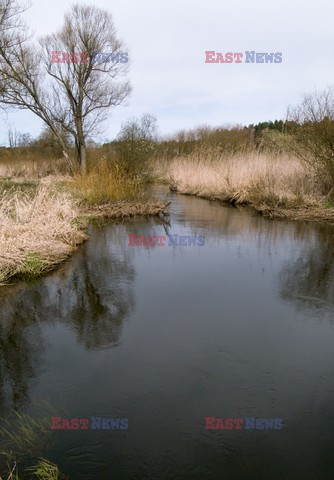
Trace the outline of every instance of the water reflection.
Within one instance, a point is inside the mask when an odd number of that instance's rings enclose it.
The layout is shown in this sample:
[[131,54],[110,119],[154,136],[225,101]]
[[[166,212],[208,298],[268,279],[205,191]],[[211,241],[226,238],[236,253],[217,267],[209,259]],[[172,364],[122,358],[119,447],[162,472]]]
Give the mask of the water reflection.
[[[167,228],[156,219],[145,219],[91,228],[90,239],[67,264],[53,274],[30,285],[20,285],[0,290],[0,362],[1,367],[0,408],[21,408],[40,394],[54,398],[74,416],[109,415],[129,416],[131,429],[115,439],[100,432],[78,432],[59,438],[55,460],[73,479],[116,478],[220,478],[216,472],[227,472],[227,478],[289,478],[289,472],[298,459],[298,473],[293,478],[306,478],[317,470],[333,473],[328,454],[320,447],[320,439],[326,439],[326,446],[332,447],[331,433],[334,392],[332,385],[334,332],[330,323],[322,320],[333,318],[334,276],[333,226],[292,222],[268,221],[248,211],[229,208],[203,200],[172,195],[171,225]],[[279,432],[255,432],[249,437],[246,432],[206,432],[203,423],[206,415],[237,418],[249,415],[285,419],[287,428]],[[128,247],[128,235],[205,235],[205,247]],[[323,465],[310,456],[312,452],[322,459]],[[305,321],[320,318],[321,322]]]
[[308,239],[301,248],[302,252],[295,260],[286,263],[282,269],[280,276],[282,298],[295,304],[298,309],[307,309],[312,308],[318,310],[319,316],[333,319],[334,307],[334,263],[333,232],[330,231],[332,227],[318,225],[314,227],[317,235],[313,235],[312,240]]
[[4,416],[13,409],[17,411],[23,408],[29,400],[29,387],[31,383],[36,375],[36,369],[41,361],[41,357],[44,347],[44,342],[42,337],[40,328],[36,325],[31,329],[32,318],[29,318],[25,321],[21,315],[13,319],[13,313],[9,305],[6,304],[1,307],[0,342],[0,410]]
[[110,348],[118,344],[122,331],[124,320],[134,307],[133,289],[134,269],[130,262],[126,244],[110,242],[108,231],[96,228],[92,234],[95,242],[84,245],[71,261],[54,274],[30,284],[22,284],[2,289],[0,293],[0,408],[3,412],[13,408],[18,411],[29,401],[29,387],[37,373],[38,368],[43,362],[42,358],[45,347],[41,331],[41,325],[62,322],[76,333],[78,341],[88,349]]

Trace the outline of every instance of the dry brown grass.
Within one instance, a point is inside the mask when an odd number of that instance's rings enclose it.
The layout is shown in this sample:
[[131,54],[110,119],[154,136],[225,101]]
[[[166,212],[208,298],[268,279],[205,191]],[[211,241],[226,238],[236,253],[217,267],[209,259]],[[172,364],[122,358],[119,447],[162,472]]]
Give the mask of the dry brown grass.
[[76,245],[83,241],[87,236],[74,224],[78,214],[78,210],[75,204],[68,194],[56,192],[46,185],[41,185],[32,197],[26,193],[9,191],[4,193],[0,200],[0,284],[12,277],[18,276],[37,275],[49,269],[67,258],[73,251]]
[[23,177],[31,179],[34,178],[40,178],[54,174],[64,174],[68,172],[66,161],[62,158],[58,159],[56,158],[42,159],[32,155],[33,154],[18,156],[16,157],[6,151],[1,153],[0,158],[0,177],[14,177],[18,178]]
[[318,205],[322,198],[314,177],[298,159],[285,155],[279,155],[251,152],[230,156],[226,156],[214,150],[201,150],[186,156],[179,156],[171,160],[155,160],[153,167],[158,178],[169,183],[178,192],[186,194],[192,194],[208,198],[213,198],[238,204],[249,204],[259,208],[266,206],[286,208],[301,205]]
[[76,198],[88,205],[98,205],[111,202],[113,203],[128,200],[139,200],[144,198],[145,185],[141,176],[137,175],[128,175],[116,164],[112,167],[102,160],[93,169],[92,167],[86,176],[76,175],[68,181],[67,186]]
[[0,286],[6,283],[12,278],[34,277],[54,268],[72,254],[78,244],[86,238],[84,231],[87,224],[91,219],[122,218],[139,215],[156,215],[162,211],[167,212],[168,205],[141,195],[141,188],[131,190],[133,180],[123,179],[114,176],[111,172],[104,171],[104,175],[98,175],[94,170],[86,177],[50,176],[37,181],[25,179],[4,179],[0,181]]

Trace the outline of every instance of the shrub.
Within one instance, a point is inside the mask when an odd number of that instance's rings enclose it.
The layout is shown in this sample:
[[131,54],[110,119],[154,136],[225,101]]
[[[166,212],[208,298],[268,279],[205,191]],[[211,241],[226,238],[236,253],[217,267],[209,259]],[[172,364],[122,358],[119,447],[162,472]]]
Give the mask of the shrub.
[[330,198],[334,198],[334,89],[329,87],[326,91],[303,95],[302,103],[290,111],[290,116],[299,125],[294,129],[291,147],[295,154],[305,162],[311,169],[315,171],[325,194]]

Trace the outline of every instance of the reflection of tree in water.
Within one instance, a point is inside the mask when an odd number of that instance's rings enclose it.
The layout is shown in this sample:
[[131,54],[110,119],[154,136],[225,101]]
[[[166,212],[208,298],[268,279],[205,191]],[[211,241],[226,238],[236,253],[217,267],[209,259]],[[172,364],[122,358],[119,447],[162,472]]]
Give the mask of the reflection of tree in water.
[[311,242],[303,248],[303,252],[297,260],[291,264],[286,264],[282,271],[280,276],[281,290],[281,295],[285,300],[292,301],[296,304],[298,308],[314,308],[319,310],[323,314],[331,314],[333,317],[334,305],[334,253],[332,236],[334,232],[326,230],[326,227],[320,227],[318,233],[320,234]]
[[[20,410],[24,405],[28,399],[30,381],[35,375],[35,371],[40,359],[40,354],[44,349],[39,327],[36,325],[30,328],[29,321],[25,322],[20,319],[16,319],[13,321],[10,319],[11,309],[8,304],[3,304],[1,308],[0,341],[0,404],[1,416],[13,409]],[[7,317],[10,321],[5,321]]]
[[3,296],[0,300],[0,407],[3,412],[5,407],[19,409],[28,399],[30,383],[42,363],[41,356],[44,348],[42,337],[42,324],[57,322],[63,323],[76,332],[78,340],[88,349],[105,348],[117,345],[121,336],[124,319],[133,309],[134,302],[132,286],[135,272],[130,263],[129,253],[123,231],[123,242],[118,245],[110,241],[109,228],[95,230],[90,241],[78,252],[76,256],[59,271],[30,285],[18,285],[8,292],[2,291]]
[[[134,305],[132,284],[129,280],[133,279],[135,274],[133,268],[129,263],[123,251],[122,257],[118,248],[108,248],[108,237],[102,231],[98,243],[90,244],[82,253],[82,261],[79,270],[73,272],[74,297],[78,300],[72,305],[71,320],[71,325],[76,331],[81,342],[88,348],[94,348],[109,347],[117,344],[121,335],[124,318],[129,314]],[[69,315],[67,311],[66,318]]]

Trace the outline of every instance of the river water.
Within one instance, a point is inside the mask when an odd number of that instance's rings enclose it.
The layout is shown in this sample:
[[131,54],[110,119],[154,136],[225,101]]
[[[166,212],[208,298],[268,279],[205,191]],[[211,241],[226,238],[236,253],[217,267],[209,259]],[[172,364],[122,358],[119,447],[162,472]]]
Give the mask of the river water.
[[[246,210],[240,210],[202,199],[161,192],[172,201],[169,228],[152,218],[90,227],[89,239],[66,264],[55,272],[37,281],[4,288],[0,292],[0,410],[11,421],[13,409],[37,417],[42,415],[42,404],[47,402],[50,421],[48,440],[41,447],[41,455],[53,461],[73,480],[97,479],[254,480],[334,479],[334,227],[323,224],[266,220]],[[51,416],[66,418],[128,418],[128,429],[51,430]],[[200,246],[128,246],[128,234],[165,236],[169,234],[205,236],[205,244]],[[205,429],[207,417],[241,419],[281,419],[282,429]]]

